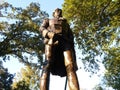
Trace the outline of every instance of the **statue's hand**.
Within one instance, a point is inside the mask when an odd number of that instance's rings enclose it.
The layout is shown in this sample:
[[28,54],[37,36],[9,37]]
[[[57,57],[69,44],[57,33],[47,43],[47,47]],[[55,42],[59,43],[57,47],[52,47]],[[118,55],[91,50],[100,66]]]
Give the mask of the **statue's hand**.
[[48,44],[51,45],[57,45],[59,42],[59,35],[54,33],[55,32],[49,32],[48,31],[47,36],[49,39]]
[[48,32],[47,35],[50,39],[54,39],[54,41],[58,40],[60,36],[61,35],[56,34],[53,32]]
[[50,39],[54,37],[55,33],[53,32],[48,32],[47,35]]

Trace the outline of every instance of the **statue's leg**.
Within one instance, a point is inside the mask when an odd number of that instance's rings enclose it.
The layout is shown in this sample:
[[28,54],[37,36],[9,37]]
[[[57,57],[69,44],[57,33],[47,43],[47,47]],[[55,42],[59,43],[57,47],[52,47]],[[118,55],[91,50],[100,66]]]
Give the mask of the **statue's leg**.
[[52,52],[51,54],[52,48],[52,46],[48,45],[46,45],[45,48],[45,55],[46,61],[44,62],[42,74],[40,80],[40,90],[49,90],[49,83],[50,81],[49,82],[50,76],[50,69],[49,71],[50,67],[51,58]]
[[68,84],[70,90],[79,90],[79,85],[78,80],[74,66],[74,64],[71,50],[66,50],[68,51],[64,51],[64,55],[66,70],[67,72]]

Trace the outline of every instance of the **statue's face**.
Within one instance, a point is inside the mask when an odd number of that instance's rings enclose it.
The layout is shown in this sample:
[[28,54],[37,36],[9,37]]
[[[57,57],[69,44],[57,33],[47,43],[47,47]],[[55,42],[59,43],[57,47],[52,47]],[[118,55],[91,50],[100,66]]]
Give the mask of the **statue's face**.
[[62,10],[58,8],[53,12],[53,17],[60,18],[58,17],[62,17]]
[[60,9],[56,9],[54,13],[54,17],[58,17],[56,18],[62,17],[62,10]]
[[54,17],[59,17],[60,15],[60,13],[56,11],[54,13]]

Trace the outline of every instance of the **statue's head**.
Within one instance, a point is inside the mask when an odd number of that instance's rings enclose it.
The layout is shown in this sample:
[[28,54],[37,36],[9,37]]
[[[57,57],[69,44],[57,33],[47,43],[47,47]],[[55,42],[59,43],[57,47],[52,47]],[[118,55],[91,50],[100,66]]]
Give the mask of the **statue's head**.
[[62,9],[57,8],[57,10],[56,8],[54,12],[53,13],[53,17],[58,17],[56,18],[61,17],[62,17]]

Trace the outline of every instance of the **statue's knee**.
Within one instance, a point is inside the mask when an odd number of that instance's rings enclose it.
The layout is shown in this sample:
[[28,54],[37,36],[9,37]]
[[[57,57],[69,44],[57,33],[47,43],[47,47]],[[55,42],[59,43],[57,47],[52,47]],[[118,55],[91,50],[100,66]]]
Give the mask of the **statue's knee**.
[[67,73],[74,71],[75,71],[73,63],[72,63],[68,65],[67,64],[66,69]]

